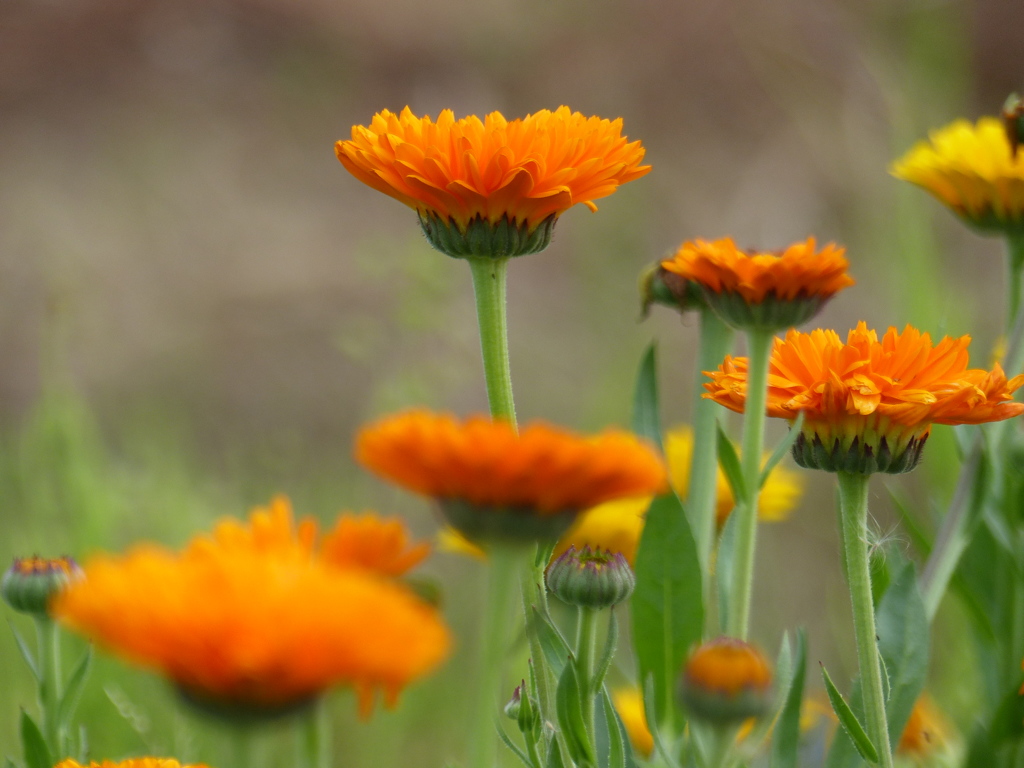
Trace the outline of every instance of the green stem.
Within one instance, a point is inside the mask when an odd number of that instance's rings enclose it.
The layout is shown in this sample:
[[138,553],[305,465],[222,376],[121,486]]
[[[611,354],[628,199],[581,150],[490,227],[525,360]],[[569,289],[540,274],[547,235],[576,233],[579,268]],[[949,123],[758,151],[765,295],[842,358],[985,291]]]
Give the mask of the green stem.
[[753,582],[762,453],[766,412],[767,380],[773,337],[772,331],[750,330],[747,334],[749,353],[746,399],[744,415],[741,462],[745,497],[732,514],[738,514],[736,548],[732,584],[733,593],[730,597],[726,629],[728,635],[745,641],[749,631],[749,619]]
[[[686,501],[686,509],[693,524],[701,563],[704,570],[706,590],[714,582],[710,575],[710,557],[714,544],[716,524],[716,494],[718,479],[717,445],[719,405],[711,400],[703,398],[705,377],[703,371],[717,369],[731,348],[734,331],[709,309],[701,311],[699,347],[694,390],[693,423],[693,445],[689,476],[689,490]],[[706,593],[705,603],[710,604]]]
[[231,728],[231,765],[235,768],[252,768],[254,761],[253,729],[249,725],[240,724]]
[[837,473],[842,536],[852,608],[867,731],[878,752],[882,768],[892,768],[893,760],[887,725],[880,660],[877,644],[874,608],[872,597],[867,530],[867,496],[869,475]]
[[1008,286],[1007,333],[1012,327],[1020,310],[1022,289],[1024,289],[1022,282],[1024,275],[1024,235],[1017,233],[1007,233],[1008,253],[1007,263],[1008,271]]
[[595,745],[595,709],[594,705],[596,692],[594,687],[596,642],[596,632],[599,613],[597,609],[586,607],[579,607],[578,612],[576,647],[576,660],[580,689],[583,720],[590,743]]
[[481,638],[480,666],[476,679],[476,701],[471,715],[469,755],[471,768],[494,768],[497,758],[497,741],[494,724],[497,707],[496,695],[502,692],[504,662],[511,633],[512,609],[514,601],[514,589],[523,555],[522,549],[497,542],[489,549],[489,575],[488,592]]
[[305,713],[298,723],[298,764],[304,768],[327,768],[330,764],[330,723],[325,699],[321,698],[313,704],[309,712]]
[[61,674],[59,628],[47,615],[36,616],[36,623],[38,646],[38,664],[40,677],[39,686],[39,700],[42,716],[43,734],[51,754],[63,760],[65,747],[62,736],[58,716],[59,703],[61,694],[60,687]]
[[506,293],[507,258],[468,258],[473,279],[486,385],[491,414],[496,419],[503,419],[515,425],[516,419],[511,380],[507,338]]

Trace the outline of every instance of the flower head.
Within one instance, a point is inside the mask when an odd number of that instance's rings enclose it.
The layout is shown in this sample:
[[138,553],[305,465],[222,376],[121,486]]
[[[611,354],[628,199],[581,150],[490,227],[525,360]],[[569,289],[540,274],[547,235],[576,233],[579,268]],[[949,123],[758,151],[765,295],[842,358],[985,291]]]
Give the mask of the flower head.
[[772,673],[770,665],[758,649],[743,641],[727,637],[719,637],[702,645],[692,652],[685,665],[680,686],[680,698],[694,717],[718,723],[737,722],[763,714],[770,703],[772,686]]
[[745,251],[738,248],[731,238],[715,241],[698,240],[685,242],[672,258],[662,262],[663,269],[702,286],[708,304],[728,323],[738,328],[776,330],[801,324],[815,315],[834,294],[855,283],[846,272],[848,265],[843,248],[830,243],[818,251],[813,237],[778,252]]
[[897,753],[908,756],[923,757],[934,754],[942,749],[946,743],[946,729],[945,720],[928,695],[922,695],[915,703],[897,746]]
[[[881,341],[862,321],[843,342],[834,331],[788,332],[784,340],[776,338],[769,366],[767,415],[793,421],[801,411],[806,418],[792,453],[800,466],[857,473],[904,472],[916,466],[932,424],[976,424],[1006,419],[1024,412],[1024,404],[1011,402],[1013,392],[1024,383],[1024,375],[1008,380],[997,363],[992,371],[967,368],[969,335],[956,339],[946,337],[934,346],[929,335],[907,326],[902,333],[890,327]],[[733,410],[742,412],[746,398],[747,359],[727,357],[718,370],[709,372],[708,397]]]
[[535,252],[547,247],[556,218],[578,202],[596,211],[593,201],[611,195],[618,186],[647,174],[651,167],[640,165],[645,152],[639,142],[629,142],[622,134],[622,121],[588,117],[562,106],[553,112],[544,110],[510,122],[498,112],[456,120],[451,110],[442,110],[436,122],[429,117],[416,117],[407,107],[398,115],[386,110],[375,115],[369,126],[353,126],[351,140],[336,142],[337,159],[359,180],[415,209],[428,239],[437,248],[454,257],[483,256],[505,257]]
[[890,171],[894,176],[922,187],[968,222],[979,228],[1000,231],[1024,225],[1024,153],[1019,152],[1008,134],[1007,125],[996,117],[983,117],[974,124],[961,119],[931,133],[928,140],[920,142],[892,165]]
[[597,609],[611,607],[629,598],[635,586],[635,577],[631,568],[621,553],[584,546],[580,551],[571,545],[568,550],[553,560],[546,569],[545,580],[548,589],[562,601],[571,605]]
[[118,762],[110,760],[96,761],[83,765],[72,759],[67,759],[57,764],[55,768],[209,768],[203,764],[181,765],[176,759],[145,757],[143,758],[133,758]]
[[226,715],[262,716],[287,712],[335,684],[352,685],[359,693],[363,712],[369,713],[376,690],[382,690],[390,704],[406,684],[430,671],[447,654],[449,636],[436,612],[399,583],[383,578],[376,564],[344,563],[315,551],[315,524],[308,519],[295,526],[285,501],[278,499],[269,510],[255,510],[248,525],[236,521],[222,522],[211,535],[195,537],[181,553],[153,545],[139,545],[124,556],[97,556],[85,564],[86,577],[60,594],[53,606],[55,617],[126,659],[162,672],[193,702]]
[[71,557],[45,558],[33,556],[24,558],[15,558],[10,568],[4,573],[0,589],[3,599],[13,608],[18,611],[42,616],[47,614],[49,602],[53,595],[65,588],[71,583],[81,578],[82,572],[77,563]]
[[363,465],[385,478],[412,491],[438,499],[449,522],[472,540],[553,538],[563,532],[580,510],[611,499],[658,492],[665,486],[665,468],[654,450],[629,433],[612,430],[587,438],[537,422],[518,432],[509,423],[477,416],[461,421],[452,416],[416,410],[385,418],[362,429],[357,437],[356,456]]

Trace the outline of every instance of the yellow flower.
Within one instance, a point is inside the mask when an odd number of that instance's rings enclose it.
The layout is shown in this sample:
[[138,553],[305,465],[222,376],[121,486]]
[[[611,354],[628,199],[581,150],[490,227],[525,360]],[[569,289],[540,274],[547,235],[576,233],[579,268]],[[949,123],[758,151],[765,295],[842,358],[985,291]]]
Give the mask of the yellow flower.
[[920,142],[892,165],[890,172],[898,178],[909,181],[925,189],[966,220],[979,227],[1003,230],[1006,226],[1024,224],[1024,154],[1013,149],[1004,123],[994,117],[983,117],[973,124],[965,120],[958,120],[930,134],[929,140]]
[[336,157],[357,179],[415,209],[428,239],[437,249],[456,257],[521,255],[541,250],[548,244],[555,221],[563,212],[579,202],[596,211],[593,201],[612,194],[620,185],[645,175],[651,168],[640,164],[645,152],[639,142],[629,142],[621,133],[622,121],[585,116],[564,106],[554,111],[545,110],[511,121],[494,111],[482,120],[475,115],[456,120],[451,110],[442,110],[436,122],[429,117],[416,117],[407,106],[399,115],[385,110],[374,116],[369,126],[353,126],[351,140],[336,142]]
[[197,536],[179,554],[155,545],[139,545],[124,556],[97,556],[84,565],[85,577],[57,596],[52,609],[58,619],[126,659],[164,673],[190,700],[223,714],[284,712],[303,704],[333,685],[351,685],[359,694],[362,712],[369,713],[377,690],[382,690],[390,706],[404,686],[434,668],[446,656],[450,638],[436,611],[385,574],[394,570],[393,548],[373,549],[374,559],[347,562],[335,552],[317,552],[315,522],[308,518],[295,526],[287,500],[278,498],[269,509],[256,509],[247,525],[237,521],[222,521],[209,536]]
[[653,736],[647,724],[643,699],[641,692],[635,688],[619,688],[612,691],[613,704],[621,719],[634,750],[647,759],[653,753],[654,745]]
[[945,719],[928,696],[923,694],[916,702],[897,746],[897,753],[920,758],[933,754],[943,749],[946,743],[946,730]]

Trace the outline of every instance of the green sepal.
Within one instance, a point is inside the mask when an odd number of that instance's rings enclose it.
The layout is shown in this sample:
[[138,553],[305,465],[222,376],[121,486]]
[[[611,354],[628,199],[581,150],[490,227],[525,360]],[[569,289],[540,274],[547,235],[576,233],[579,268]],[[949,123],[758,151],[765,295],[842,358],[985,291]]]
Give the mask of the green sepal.
[[571,526],[580,510],[572,509],[542,515],[532,508],[478,505],[459,499],[440,499],[439,504],[443,516],[450,524],[472,542],[477,543],[505,542],[512,544],[528,544],[559,539]]
[[805,431],[800,431],[793,444],[792,454],[795,461],[801,467],[839,473],[864,474],[878,473],[897,474],[912,471],[919,463],[928,435],[910,439],[905,447],[894,452],[885,437],[881,438],[877,447],[862,443],[859,437],[854,438],[847,448],[836,438],[831,446],[825,446],[817,433],[809,440]]
[[863,727],[845,700],[836,688],[823,664],[821,668],[827,693],[834,711],[843,729],[847,734],[861,756],[866,760],[876,764],[880,760],[875,746],[867,735]]
[[430,244],[436,249],[454,258],[489,258],[500,259],[536,253],[544,249],[550,244],[557,216],[552,214],[538,224],[520,223],[505,216],[493,224],[478,215],[472,219],[463,230],[451,217],[446,221],[435,213],[420,211],[418,215],[421,227]]
[[53,768],[54,762],[41,731],[35,722],[27,712],[22,709],[20,721],[20,732],[26,768]]
[[775,332],[801,325],[814,317],[831,297],[818,295],[808,296],[802,293],[791,299],[779,299],[774,291],[769,291],[761,302],[751,303],[738,292],[724,291],[716,292],[705,287],[704,291],[706,303],[725,322],[734,328],[749,331],[762,331]]

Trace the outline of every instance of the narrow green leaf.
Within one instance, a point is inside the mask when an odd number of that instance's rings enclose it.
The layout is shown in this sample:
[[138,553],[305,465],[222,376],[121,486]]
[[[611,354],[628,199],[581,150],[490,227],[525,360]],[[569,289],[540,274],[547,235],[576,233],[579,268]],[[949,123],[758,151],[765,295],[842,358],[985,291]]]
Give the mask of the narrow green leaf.
[[718,549],[715,570],[715,577],[717,581],[717,593],[720,618],[729,616],[729,599],[733,592],[732,585],[733,563],[734,559],[739,516],[735,514],[729,514],[718,541]]
[[54,762],[40,730],[28,713],[22,710],[21,714],[20,731],[26,768],[53,768]]
[[607,768],[626,768],[627,764],[627,740],[623,728],[608,691],[602,687],[601,694],[604,712],[604,719],[608,736],[608,753]]
[[546,660],[556,678],[560,677],[568,659],[572,652],[568,643],[548,616],[534,606],[531,619]]
[[546,764],[546,768],[564,768],[564,765],[557,739],[552,738],[549,743]]
[[899,513],[901,526],[908,534],[914,547],[923,558],[927,558],[930,554],[933,546],[931,538],[911,512],[909,506],[901,493],[886,483],[885,487],[894,506]]
[[759,747],[766,739],[784,705],[793,680],[793,655],[788,632],[784,632],[779,651],[776,658],[774,675],[776,682],[775,691],[770,709],[766,715],[758,718],[746,740],[750,744]]
[[763,488],[771,472],[790,451],[801,431],[805,416],[805,411],[800,411],[796,419],[791,425],[788,433],[776,446],[766,463],[762,469],[759,482],[759,487]]
[[570,755],[577,764],[582,763],[596,766],[596,754],[584,721],[581,705],[581,692],[575,663],[566,663],[557,686],[556,695],[556,711],[560,728],[565,738]]
[[602,686],[613,659],[617,647],[619,634],[617,617],[614,608],[610,610],[609,625],[604,649],[596,667],[594,678],[592,685],[592,690],[599,690]]
[[527,755],[523,750],[513,743],[498,721],[496,719],[495,728],[501,741],[512,753],[516,755],[527,768],[541,768],[541,766],[535,766]]
[[648,440],[663,451],[661,431],[659,395],[657,380],[657,349],[656,342],[651,342],[643,355],[638,371],[634,390],[632,420],[632,429],[638,435]]
[[644,710],[647,724],[653,740],[656,751],[669,768],[680,768],[678,762],[662,736],[657,718],[651,716],[656,706],[656,686],[653,676],[648,676],[643,688]]
[[25,662],[37,683],[41,681],[40,673],[36,661],[28,645],[13,623],[9,621],[8,623],[20,653]]
[[1009,740],[1015,740],[1024,737],[1024,697],[1020,694],[1015,680],[1014,685],[1006,693],[995,712],[988,729],[990,742],[994,747]]
[[734,445],[719,423],[718,428],[717,450],[719,463],[725,474],[733,494],[734,499],[742,499],[746,498],[745,486],[740,461]]
[[[886,714],[891,745],[896,743],[902,733],[914,705],[923,689],[928,667],[929,626],[924,606],[918,588],[913,564],[904,560],[901,564],[892,568],[892,582],[879,604],[876,619],[880,655],[883,668],[883,684],[888,686]],[[837,735],[829,751],[826,763],[827,768],[859,768],[860,764],[857,751],[849,739]],[[863,712],[861,686],[859,678],[853,685],[850,699],[854,711],[860,717]]]
[[91,644],[83,654],[74,669],[67,682],[66,687],[58,706],[58,721],[65,728],[69,723],[79,699],[90,670],[93,657],[93,649]]
[[805,631],[801,627],[796,636],[796,650],[793,675],[783,707],[775,726],[772,739],[771,768],[798,768],[798,751],[800,736],[800,718],[806,672],[806,662],[807,648]]
[[677,726],[677,732],[682,732],[683,716],[675,701],[676,677],[690,647],[700,640],[703,631],[702,574],[695,542],[683,508],[675,494],[670,493],[654,499],[648,510],[635,564],[636,585],[632,599],[633,644],[637,659],[640,679],[646,680],[653,675],[656,697],[656,708],[649,711],[650,718],[665,722],[670,716]]
[[862,757],[870,762],[877,763],[879,759],[877,750],[867,735],[863,727],[847,703],[836,688],[823,664],[821,666],[822,673],[827,693],[833,709],[843,729],[847,734]]

